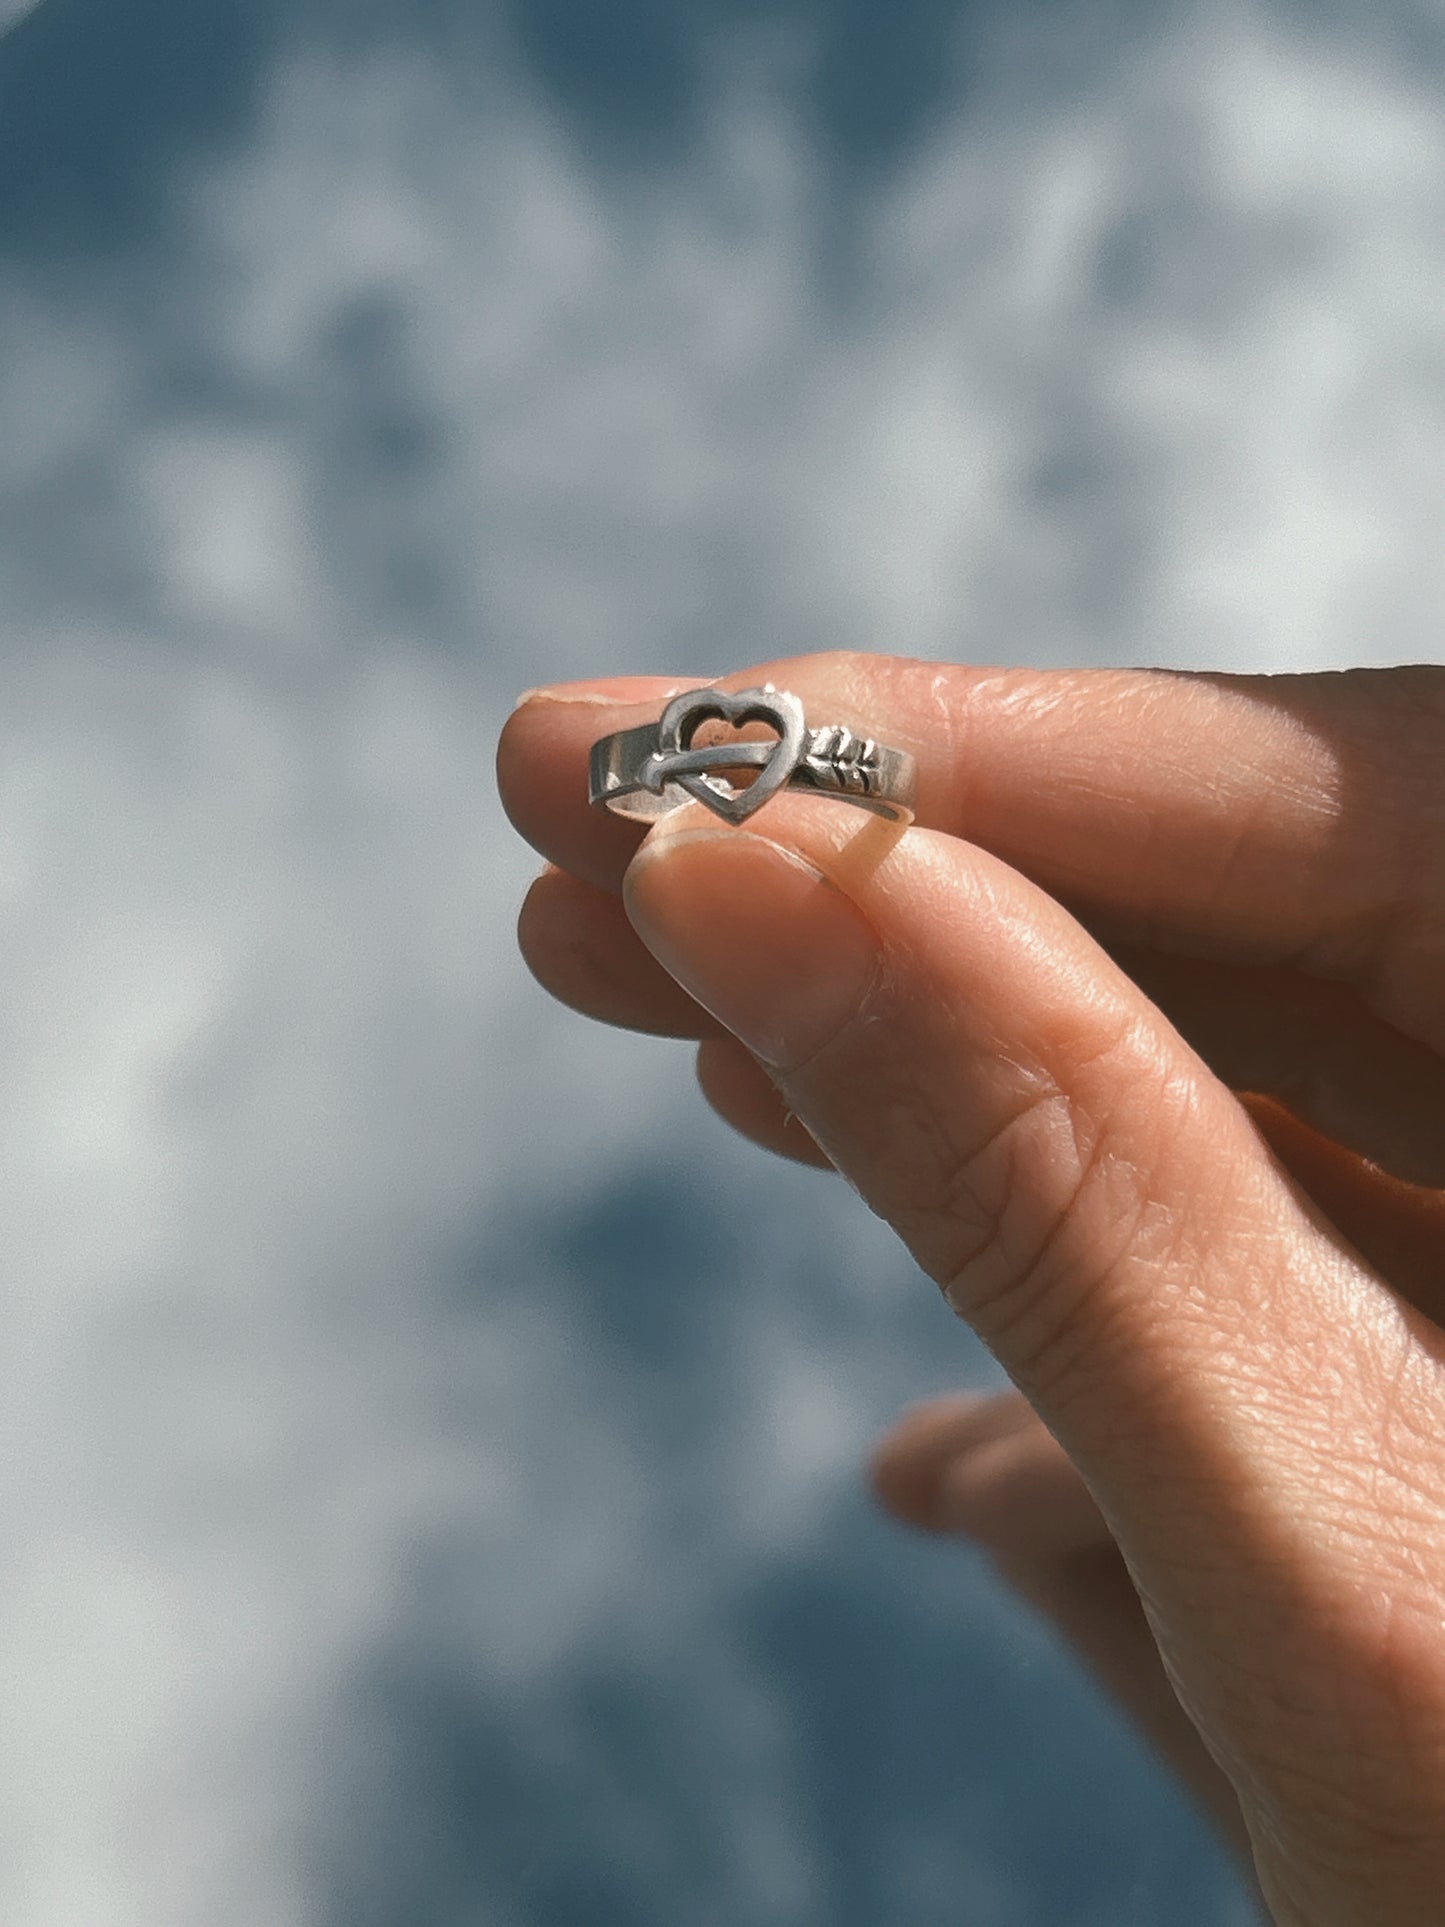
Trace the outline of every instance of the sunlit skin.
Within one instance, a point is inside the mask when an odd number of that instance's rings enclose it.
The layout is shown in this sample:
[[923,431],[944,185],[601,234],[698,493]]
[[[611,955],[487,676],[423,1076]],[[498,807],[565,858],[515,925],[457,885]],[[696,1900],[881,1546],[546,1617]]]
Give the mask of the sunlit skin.
[[518,707],[498,746],[499,785],[511,819],[548,862],[521,909],[520,942],[533,973],[560,1000],[605,1023],[697,1040],[701,1088],[726,1122],[775,1153],[839,1172],[885,1218],[1003,1364],[1016,1392],[934,1401],[905,1414],[874,1454],[873,1486],[900,1520],[976,1540],[1023,1599],[1053,1619],[1253,1867],[1273,1918],[1296,1927],[1445,1921],[1445,669],[1268,678],[966,668],[883,657],[832,654],[759,664],[721,679],[733,691],[768,681],[799,693],[813,722],[840,721],[918,757],[919,822],[904,832],[829,798],[784,793],[739,827],[690,802],[649,833],[587,805],[586,756],[594,737],[652,719],[687,676],[554,686]]

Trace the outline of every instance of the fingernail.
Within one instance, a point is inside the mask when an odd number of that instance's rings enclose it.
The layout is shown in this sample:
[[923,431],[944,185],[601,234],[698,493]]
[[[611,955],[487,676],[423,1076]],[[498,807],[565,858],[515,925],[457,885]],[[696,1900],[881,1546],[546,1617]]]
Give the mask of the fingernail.
[[624,899],[632,923],[664,968],[727,1028],[768,1065],[785,1072],[803,1063],[836,1037],[867,1000],[881,962],[881,946],[869,923],[838,887],[798,853],[748,830],[670,827],[665,819],[651,833],[624,878]]
[[514,712],[531,703],[545,702],[598,707],[609,707],[656,703],[659,707],[683,690],[710,686],[711,679],[700,676],[677,678],[659,690],[659,677],[653,676],[597,679],[537,686],[523,690],[514,703]]

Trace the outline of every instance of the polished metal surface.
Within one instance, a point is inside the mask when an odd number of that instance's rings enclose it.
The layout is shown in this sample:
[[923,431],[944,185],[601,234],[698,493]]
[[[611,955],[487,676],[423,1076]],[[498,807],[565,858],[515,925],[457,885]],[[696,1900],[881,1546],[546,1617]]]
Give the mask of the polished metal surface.
[[[914,814],[916,770],[912,755],[859,736],[842,724],[809,727],[799,697],[768,684],[734,694],[710,687],[685,692],[669,703],[658,722],[611,734],[593,743],[589,761],[589,801],[635,819],[652,820],[692,798],[734,824],[745,820],[785,788],[826,794],[897,821],[910,822]],[[696,730],[712,719],[734,725],[760,721],[776,732],[776,741],[729,743],[693,748]],[[728,771],[756,770],[752,784],[740,789],[728,781]]]

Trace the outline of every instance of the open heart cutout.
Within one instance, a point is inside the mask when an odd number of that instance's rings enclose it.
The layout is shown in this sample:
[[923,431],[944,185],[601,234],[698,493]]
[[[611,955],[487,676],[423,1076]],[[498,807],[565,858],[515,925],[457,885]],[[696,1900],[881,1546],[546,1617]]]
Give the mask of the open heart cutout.
[[[807,733],[802,703],[797,696],[769,685],[732,694],[712,687],[685,692],[670,703],[658,723],[658,749],[648,773],[648,787],[660,792],[663,782],[676,783],[691,797],[732,823],[739,823],[755,812],[784,786],[801,759]],[[756,720],[777,731],[776,744],[724,744],[696,751],[691,747],[698,727],[710,720],[726,721],[736,728]],[[715,772],[722,769],[755,768],[758,773],[747,789],[733,790]]]

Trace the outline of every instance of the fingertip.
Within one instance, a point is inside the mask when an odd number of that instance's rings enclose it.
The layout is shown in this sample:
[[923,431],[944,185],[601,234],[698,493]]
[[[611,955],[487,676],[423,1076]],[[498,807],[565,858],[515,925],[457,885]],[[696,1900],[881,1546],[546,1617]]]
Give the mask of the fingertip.
[[518,917],[518,944],[525,962],[540,985],[562,1004],[596,1021],[650,1035],[695,1039],[714,1029],[711,1020],[657,963],[640,942],[627,919],[618,896],[550,864],[534,880],[524,898]]
[[898,1520],[925,1531],[948,1530],[941,1508],[944,1482],[951,1462],[961,1450],[1006,1428],[1014,1394],[952,1394],[923,1401],[908,1409],[873,1448],[866,1465],[866,1477],[875,1500]]
[[588,759],[592,742],[601,735],[646,718],[644,710],[611,704],[604,707],[551,698],[543,691],[513,710],[499,734],[495,755],[496,782],[502,807],[513,827],[536,851],[557,866],[597,886],[614,890],[642,836],[642,825],[590,804],[588,792]]
[[550,994],[557,995],[552,979],[552,963],[558,943],[559,918],[562,907],[559,901],[559,881],[566,875],[548,862],[529,884],[518,908],[515,931],[518,952],[534,980]]
[[544,864],[527,888],[517,912],[516,935],[520,953],[535,976],[542,976],[539,968],[566,937],[573,886],[576,882],[557,866],[549,862]]
[[835,1167],[809,1131],[793,1113],[760,1063],[728,1034],[702,1040],[696,1056],[696,1074],[701,1091],[712,1109],[724,1122],[760,1148],[815,1169],[833,1172]]

